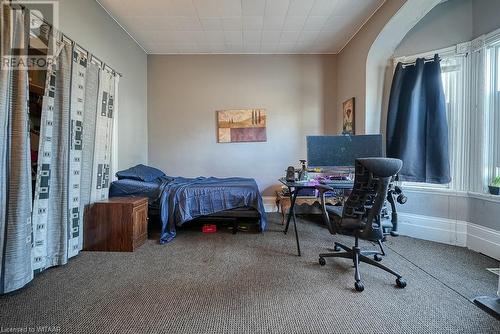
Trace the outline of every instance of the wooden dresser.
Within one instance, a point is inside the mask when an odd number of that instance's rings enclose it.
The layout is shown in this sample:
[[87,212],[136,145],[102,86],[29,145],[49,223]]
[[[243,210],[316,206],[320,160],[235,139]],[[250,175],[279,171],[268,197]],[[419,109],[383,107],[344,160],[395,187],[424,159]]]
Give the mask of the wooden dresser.
[[147,238],[148,199],[144,197],[114,197],[106,200],[93,203],[86,207],[84,225],[84,250],[93,251],[133,251],[144,243]]

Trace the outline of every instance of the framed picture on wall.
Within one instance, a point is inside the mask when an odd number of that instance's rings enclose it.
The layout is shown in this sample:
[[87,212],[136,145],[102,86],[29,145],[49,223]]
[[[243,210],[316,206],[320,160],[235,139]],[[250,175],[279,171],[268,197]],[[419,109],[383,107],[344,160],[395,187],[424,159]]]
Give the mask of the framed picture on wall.
[[266,131],[267,123],[267,114],[265,109],[238,109],[236,110],[223,110],[217,111],[218,135],[218,142],[221,143],[246,142],[265,142],[267,139]]
[[355,98],[353,97],[343,102],[342,108],[343,106],[343,132],[341,133],[345,134],[354,135],[355,133]]

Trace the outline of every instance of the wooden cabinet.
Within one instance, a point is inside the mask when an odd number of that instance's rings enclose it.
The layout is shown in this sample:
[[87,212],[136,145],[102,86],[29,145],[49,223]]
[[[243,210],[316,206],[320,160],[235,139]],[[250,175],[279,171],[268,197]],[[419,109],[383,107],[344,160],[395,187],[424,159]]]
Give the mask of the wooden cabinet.
[[144,243],[147,238],[148,199],[144,197],[115,197],[109,199],[91,204],[85,209],[84,230],[84,250],[95,251],[133,251]]

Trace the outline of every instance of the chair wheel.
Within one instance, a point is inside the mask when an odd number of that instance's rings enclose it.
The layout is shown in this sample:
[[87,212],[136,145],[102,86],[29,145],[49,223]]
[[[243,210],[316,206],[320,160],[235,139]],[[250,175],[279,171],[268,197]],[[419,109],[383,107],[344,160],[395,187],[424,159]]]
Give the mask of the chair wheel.
[[360,282],[355,282],[355,290],[359,292],[362,292],[364,289],[364,285]]
[[407,284],[405,280],[401,278],[397,278],[399,279],[396,279],[396,283],[399,288],[405,288]]
[[333,251],[337,252],[341,251],[341,248],[337,245],[335,245],[333,249]]
[[378,254],[375,254],[374,256],[374,260],[378,262],[382,261],[382,256]]
[[319,259],[319,263],[322,267],[323,266],[326,264],[326,260],[322,257],[320,257]]

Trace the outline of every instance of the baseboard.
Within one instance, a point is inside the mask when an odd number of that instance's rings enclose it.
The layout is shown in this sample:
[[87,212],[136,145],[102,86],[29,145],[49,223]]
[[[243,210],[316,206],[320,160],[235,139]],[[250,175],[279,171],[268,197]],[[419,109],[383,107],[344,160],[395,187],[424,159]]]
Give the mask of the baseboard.
[[467,227],[468,223],[464,221],[455,220],[443,218],[404,213],[398,213],[398,230],[400,234],[427,240],[465,247],[467,238]]
[[468,223],[467,228],[467,247],[472,250],[482,253],[496,259],[500,261],[500,232],[486,227],[471,223]]
[[398,229],[401,235],[453,245],[466,247],[474,251],[482,253],[495,259],[500,260],[500,231],[464,221],[404,213],[398,213],[399,222]]

